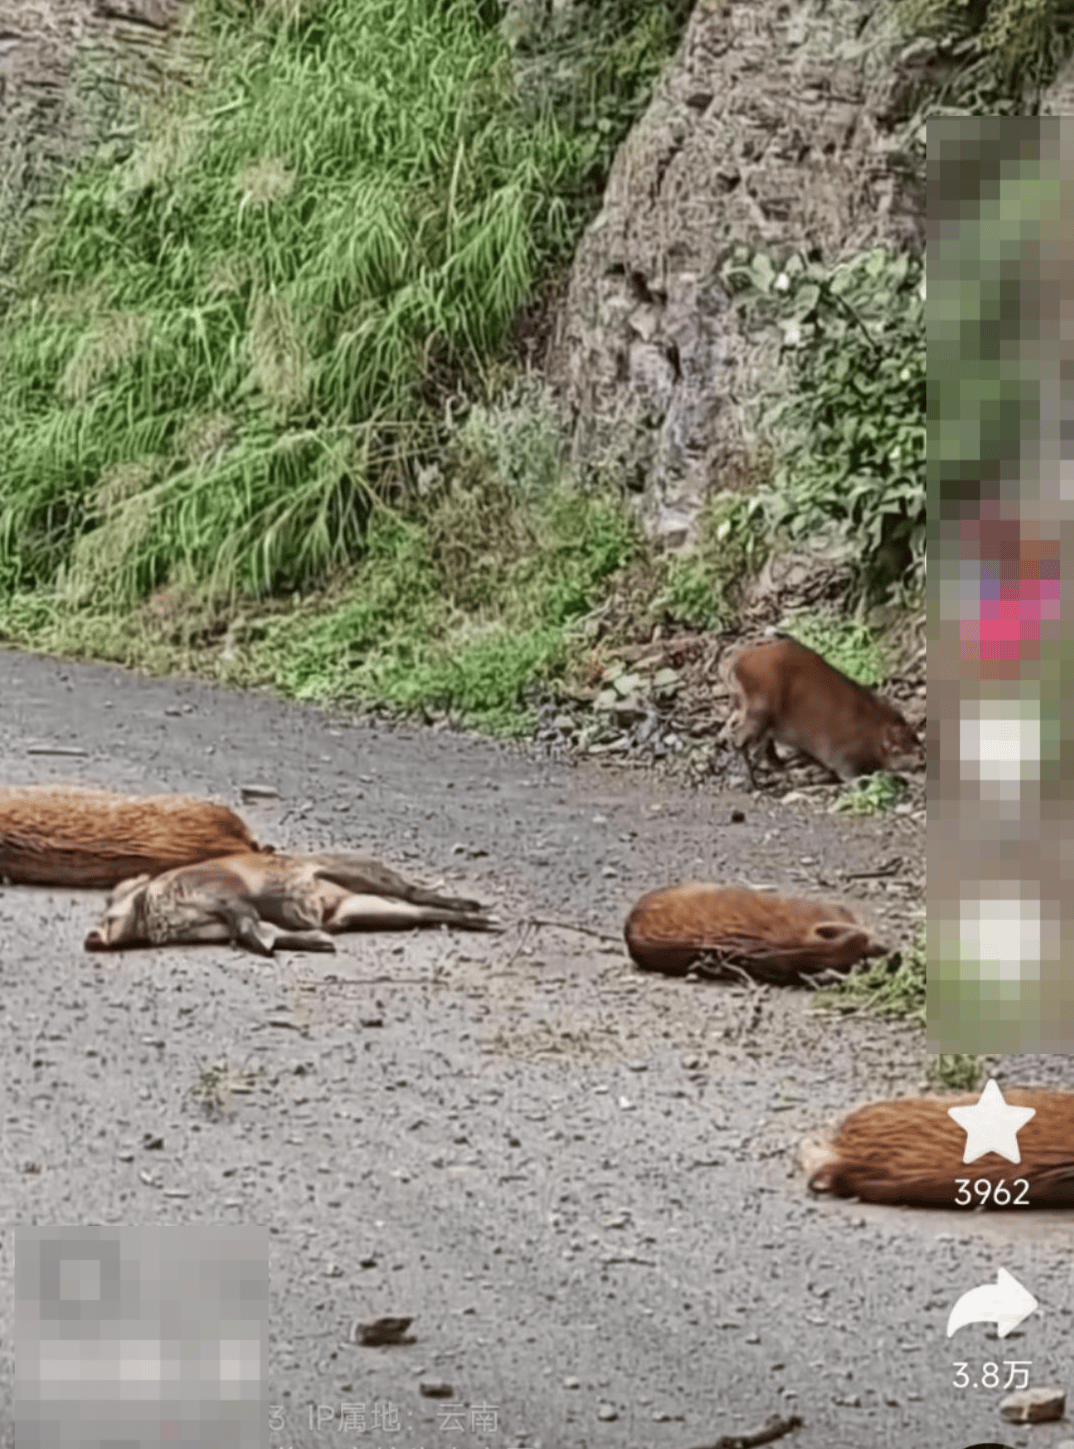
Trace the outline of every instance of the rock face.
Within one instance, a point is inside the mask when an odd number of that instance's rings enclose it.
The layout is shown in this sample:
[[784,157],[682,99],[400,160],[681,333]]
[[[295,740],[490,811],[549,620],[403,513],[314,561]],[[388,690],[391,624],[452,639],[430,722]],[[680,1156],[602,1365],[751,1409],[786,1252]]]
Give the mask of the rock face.
[[[151,95],[169,68],[170,50],[168,36],[188,6],[187,0],[61,0],[7,0],[0,25],[0,115],[5,132],[18,126],[24,143],[28,122],[39,135],[58,128],[71,99],[71,84],[80,59],[116,78],[120,86]],[[68,139],[57,135],[54,142]]]
[[581,241],[551,350],[550,373],[567,406],[573,462],[584,470],[609,469],[637,499],[648,531],[672,548],[689,541],[697,508],[709,490],[741,486],[750,441],[748,403],[778,372],[778,338],[744,335],[715,271],[736,245],[744,243],[781,252],[803,250],[833,260],[876,244],[924,249],[924,166],[897,151],[888,136],[907,115],[915,76],[899,73],[891,44],[867,47],[855,41],[867,17],[863,6],[843,0],[823,7],[772,0],[734,0],[695,9],[671,72],[615,161],[601,212]]
[[1041,97],[1040,114],[1046,116],[1074,115],[1074,56],[1073,54],[1061,68],[1052,83],[1046,89]]
[[98,99],[97,108],[75,98],[77,77],[103,79],[112,96],[158,96],[166,80],[179,79],[197,64],[196,47],[188,44],[180,55],[174,41],[191,0],[5,0],[0,7],[0,243],[0,262],[10,262],[6,250],[33,215],[45,207],[59,184],[61,169],[101,137],[102,130],[116,119]]

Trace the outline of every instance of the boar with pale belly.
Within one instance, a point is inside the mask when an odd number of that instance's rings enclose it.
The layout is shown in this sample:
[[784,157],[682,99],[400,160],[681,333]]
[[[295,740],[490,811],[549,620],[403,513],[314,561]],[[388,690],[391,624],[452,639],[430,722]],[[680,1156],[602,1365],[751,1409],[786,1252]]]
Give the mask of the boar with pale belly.
[[478,902],[443,896],[409,881],[377,862],[343,852],[310,855],[242,854],[178,869],[152,879],[145,875],[122,883],[114,892],[99,925],[86,936],[86,950],[107,951],[142,945],[218,942],[236,942],[261,955],[271,956],[278,947],[311,951],[335,951],[332,935],[353,930],[445,925],[470,930],[492,931],[500,928]]

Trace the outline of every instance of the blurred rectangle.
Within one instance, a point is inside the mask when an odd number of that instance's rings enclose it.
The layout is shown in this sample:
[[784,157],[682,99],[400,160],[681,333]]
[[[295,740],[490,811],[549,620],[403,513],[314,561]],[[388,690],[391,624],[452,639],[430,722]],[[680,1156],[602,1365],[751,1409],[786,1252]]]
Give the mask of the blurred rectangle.
[[61,1227],[16,1229],[15,1449],[203,1449],[207,1445],[227,1445],[231,1449],[262,1449],[268,1423],[264,1382],[269,1294],[267,1230],[245,1227]]
[[1071,772],[1063,708],[1063,672],[1073,644],[1063,627],[1061,585],[1074,513],[1074,117],[937,118],[928,122],[928,367],[929,631],[928,1028],[932,1051],[990,1053],[1074,1050],[1074,975],[1064,959],[1063,941],[1074,942]]

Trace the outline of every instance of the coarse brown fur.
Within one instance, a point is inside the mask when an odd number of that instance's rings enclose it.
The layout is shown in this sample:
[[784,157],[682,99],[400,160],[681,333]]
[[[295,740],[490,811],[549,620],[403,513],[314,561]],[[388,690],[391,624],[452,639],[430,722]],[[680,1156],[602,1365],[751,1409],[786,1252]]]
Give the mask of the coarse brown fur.
[[142,875],[117,887],[98,926],[85,937],[86,950],[114,950],[132,946],[206,942],[236,942],[269,957],[278,946],[301,950],[335,951],[330,935],[349,930],[445,924],[472,930],[499,929],[476,901],[441,896],[409,881],[377,862],[344,852],[303,855],[240,854],[178,869],[152,879]]
[[744,760],[751,783],[757,788],[749,747],[762,744],[769,763],[783,768],[774,748],[775,741],[808,755],[842,781],[883,769],[908,770],[921,763],[920,741],[899,711],[892,705],[832,667],[819,655],[793,640],[785,639],[748,648],[726,661],[723,676],[738,697],[737,714],[728,722],[728,732]]
[[156,875],[183,865],[221,856],[272,849],[260,846],[238,815],[222,804],[183,795],[126,796],[90,787],[45,785],[28,787],[0,786],[0,876],[17,883],[85,887],[111,887],[136,874]]
[[[1017,1140],[1021,1161],[1016,1164],[992,1151],[970,1163],[963,1162],[967,1134],[948,1113],[948,1107],[975,1104],[980,1094],[940,1097],[912,1097],[868,1104],[846,1117],[825,1144],[806,1143],[802,1155],[812,1191],[877,1203],[945,1207],[957,1207],[958,1179],[970,1179],[970,1193],[975,1182],[985,1179],[994,1188],[1002,1182],[1011,1197],[1024,1196],[1033,1207],[1074,1207],[1074,1092],[1003,1088],[1003,1097],[1011,1105],[1035,1108],[1036,1114],[1018,1130]],[[1014,1206],[1013,1202],[996,1201],[990,1191],[985,1207]],[[1028,1192],[1014,1186],[1019,1178],[1028,1181]]]
[[886,954],[886,947],[844,907],[823,900],[781,896],[740,887],[698,883],[668,887],[647,893],[633,908],[626,922],[625,933],[629,954],[641,968],[681,976],[703,957],[714,957],[717,963],[735,963],[762,979],[783,983],[827,969],[845,970],[864,957]]

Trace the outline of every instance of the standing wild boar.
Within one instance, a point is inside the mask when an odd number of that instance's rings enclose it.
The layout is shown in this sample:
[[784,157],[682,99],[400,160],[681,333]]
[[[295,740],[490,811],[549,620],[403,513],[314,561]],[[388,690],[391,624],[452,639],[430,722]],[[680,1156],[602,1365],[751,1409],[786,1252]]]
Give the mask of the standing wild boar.
[[765,643],[739,653],[724,666],[724,678],[738,695],[738,713],[728,726],[734,744],[743,756],[752,786],[757,787],[749,747],[763,743],[769,763],[781,765],[773,746],[775,741],[807,754],[843,781],[880,770],[908,770],[920,763],[920,744],[913,731],[897,709],[831,666],[820,655],[790,639]]

